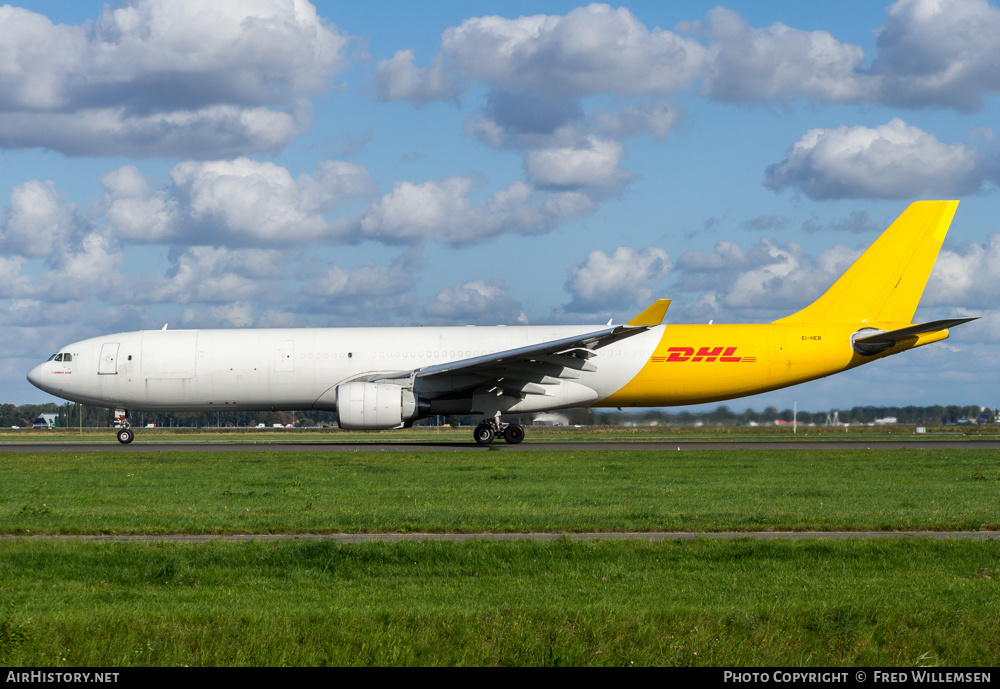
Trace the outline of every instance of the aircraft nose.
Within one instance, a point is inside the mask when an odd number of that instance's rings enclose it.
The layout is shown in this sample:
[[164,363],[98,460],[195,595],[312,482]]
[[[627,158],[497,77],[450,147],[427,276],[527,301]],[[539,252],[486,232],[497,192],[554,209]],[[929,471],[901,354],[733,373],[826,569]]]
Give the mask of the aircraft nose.
[[39,364],[30,371],[27,376],[28,381],[36,387],[45,391],[49,391],[43,383],[44,378],[43,373],[44,364]]

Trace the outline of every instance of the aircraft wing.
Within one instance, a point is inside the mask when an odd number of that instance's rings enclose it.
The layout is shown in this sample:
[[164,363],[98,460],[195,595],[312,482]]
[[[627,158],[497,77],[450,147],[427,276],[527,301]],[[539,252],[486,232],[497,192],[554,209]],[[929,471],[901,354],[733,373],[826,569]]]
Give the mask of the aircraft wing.
[[558,384],[562,380],[579,379],[581,371],[596,371],[598,366],[589,361],[599,349],[641,333],[661,323],[671,300],[659,300],[625,325],[613,326],[576,336],[554,340],[489,354],[424,367],[411,371],[379,375],[378,380],[409,378],[413,380],[414,389],[432,394],[452,392],[483,385],[492,381],[503,381],[503,388],[509,392],[525,394],[547,394],[544,385]]

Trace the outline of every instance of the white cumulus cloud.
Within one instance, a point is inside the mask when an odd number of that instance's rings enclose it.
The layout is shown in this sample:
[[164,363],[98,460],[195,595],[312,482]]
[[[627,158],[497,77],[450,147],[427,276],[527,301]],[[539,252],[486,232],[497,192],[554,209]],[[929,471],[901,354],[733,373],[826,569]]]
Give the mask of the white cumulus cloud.
[[169,197],[166,190],[150,191],[151,180],[134,166],[128,165],[102,175],[101,180],[106,192],[104,201],[97,211],[121,238],[150,242],[158,242],[170,239],[177,230],[178,212],[177,201]]
[[[182,251],[173,251],[169,257],[171,266],[164,276],[141,275],[128,280],[130,302],[151,304],[158,303],[205,303],[209,304],[234,303],[267,296],[267,277],[278,277],[271,272],[283,262],[278,252],[265,252],[258,250],[232,250],[220,247],[196,246]],[[271,267],[261,269],[261,264]]]
[[114,299],[114,291],[120,282],[119,270],[125,258],[119,248],[106,236],[96,233],[89,233],[82,238],[79,248],[61,253],[56,260],[56,269],[44,277],[49,287],[42,289],[54,301],[80,299],[96,293],[104,297]]
[[703,322],[713,318],[718,322],[730,322],[771,320],[798,311],[823,294],[858,257],[864,249],[837,245],[824,250],[814,259],[807,256],[803,248],[795,242],[779,243],[768,237],[746,249],[731,241],[719,241],[712,251],[689,251],[678,257],[674,273],[676,290],[693,295],[694,301],[677,299],[673,308],[685,321]]
[[[554,146],[557,141],[544,139],[561,128],[585,120],[580,100],[594,94],[609,93],[624,97],[666,95],[687,87],[705,74],[712,53],[699,40],[658,28],[649,29],[629,10],[596,3],[570,10],[566,15],[532,15],[510,19],[494,15],[470,18],[444,31],[439,52],[428,68],[414,67],[412,51],[401,51],[381,63],[375,80],[382,100],[405,99],[418,103],[453,99],[462,83],[482,83],[488,87],[487,106],[471,115],[466,128],[490,146]],[[674,117],[662,108],[639,110],[627,108],[622,114],[604,113],[602,124],[607,133],[625,131],[632,136],[645,126],[660,137],[670,130]]]
[[533,234],[547,231],[565,219],[589,213],[595,209],[595,203],[586,195],[575,191],[540,193],[524,181],[516,181],[477,204],[470,198],[479,186],[473,178],[454,176],[443,180],[419,183],[397,182],[391,192],[367,209],[358,223],[362,236],[386,242],[409,242],[426,239],[455,244],[462,244],[491,239],[506,233]]
[[960,143],[944,144],[932,135],[897,118],[893,118],[889,123],[873,128],[862,126],[810,130],[788,149],[785,161],[767,167],[765,185],[776,190],[791,187],[799,189],[813,199],[854,198],[902,199],[925,195],[939,196],[975,193],[996,174],[990,165],[975,151]]
[[444,288],[428,303],[424,310],[431,323],[450,324],[482,324],[527,323],[527,319],[519,302],[510,295],[507,286],[503,280],[495,279],[490,281],[476,280],[459,282],[452,286]]
[[997,295],[1000,291],[1000,234],[990,232],[983,244],[969,243],[954,250],[944,249],[940,252],[928,282],[922,303],[929,306],[941,305],[969,309],[992,309],[997,307]]
[[632,104],[618,111],[610,112],[598,112],[594,114],[594,119],[601,129],[610,136],[617,139],[648,134],[660,138],[665,138],[681,119],[681,112],[677,107],[666,104],[648,105]]
[[439,55],[431,66],[423,68],[414,65],[414,52],[410,50],[399,50],[392,58],[379,61],[376,70],[376,81],[380,98],[385,101],[400,100],[408,100],[419,103],[440,100],[448,100],[457,96],[458,88],[453,75],[443,67],[443,57]]
[[357,164],[335,161],[322,162],[312,174],[303,173],[294,179],[284,166],[241,158],[232,161],[184,162],[175,167],[171,173],[175,194],[183,200],[183,212],[197,225],[232,241],[251,243],[287,244],[300,242],[341,239],[346,226],[328,220],[325,215],[335,210],[345,200],[372,193],[375,187],[366,168]]
[[390,311],[399,314],[412,312],[417,302],[412,290],[415,284],[414,277],[402,267],[381,265],[370,263],[350,271],[336,264],[327,268],[319,276],[303,286],[300,307],[307,312],[351,317],[353,325],[370,324],[382,324],[379,319]]
[[57,191],[53,182],[32,180],[14,187],[11,192],[11,203],[5,210],[0,230],[0,245],[5,253],[31,257],[50,257],[64,250],[80,230],[80,221],[73,206]]
[[184,328],[247,328],[253,326],[255,322],[252,304],[245,302],[235,302],[230,304],[222,304],[201,309],[195,308],[187,308],[182,312],[180,326]]
[[0,34],[6,37],[0,46],[0,147],[43,147],[74,155],[177,155],[205,158],[282,148],[307,126],[310,115],[307,98],[328,91],[333,77],[345,68],[348,37],[317,15],[315,7],[305,0],[234,0],[206,3],[199,0],[133,0],[119,7],[108,3],[95,21],[76,26],[54,25],[43,15],[10,6],[0,7]]
[[808,98],[831,103],[856,102],[870,99],[875,86],[872,79],[864,74],[864,54],[861,47],[840,42],[826,31],[802,31],[777,23],[764,29],[748,27],[743,19],[733,11],[719,7],[708,12],[707,30],[713,55],[705,80],[705,92],[712,99],[737,101],[760,101]]
[[0,299],[14,298],[27,293],[29,278],[21,273],[26,261],[25,257],[7,257],[0,254]]
[[611,255],[599,250],[592,251],[582,264],[572,267],[566,286],[572,297],[572,302],[564,309],[569,312],[592,313],[621,306],[646,305],[654,300],[654,292],[674,267],[667,252],[661,248],[653,247],[637,250],[631,247],[619,246]]
[[[751,27],[738,13],[721,6],[708,11],[704,21],[682,21],[674,31],[648,27],[628,9],[595,3],[558,15],[538,15],[509,18],[494,15],[470,18],[444,32],[440,50],[428,67],[416,67],[412,50],[404,50],[380,64],[376,80],[382,100],[404,99],[419,103],[454,99],[463,84],[478,83],[488,87],[487,107],[471,116],[468,127],[490,145],[525,145],[525,136],[553,133],[561,127],[587,121],[581,100],[597,94],[611,94],[621,99],[664,97],[693,90],[714,100],[750,103],[801,100],[829,103],[885,105],[910,108],[937,106],[969,111],[981,107],[984,95],[1000,92],[1000,10],[985,0],[897,0],[888,8],[869,67],[863,47],[842,41],[826,30],[802,30],[778,22],[766,27]],[[671,125],[668,118],[638,117],[632,102],[618,113],[604,114],[606,133],[643,126],[660,137]]]
[[624,146],[618,142],[600,140],[592,136],[583,147],[539,149],[531,152],[525,157],[524,166],[529,180],[541,187],[570,188],[599,188],[615,189],[621,187],[632,178],[631,174],[617,167],[624,153]]
[[872,64],[872,71],[880,80],[881,101],[889,104],[916,107],[935,105],[967,110],[977,109],[983,104],[983,95],[1000,91],[1000,11],[985,0],[899,0],[888,8],[885,23],[878,35],[877,44],[878,52]]

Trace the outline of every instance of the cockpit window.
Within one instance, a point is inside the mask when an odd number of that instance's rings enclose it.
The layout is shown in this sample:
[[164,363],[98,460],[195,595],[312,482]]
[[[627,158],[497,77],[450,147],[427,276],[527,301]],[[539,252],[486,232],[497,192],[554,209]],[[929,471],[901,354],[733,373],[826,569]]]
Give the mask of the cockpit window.
[[50,356],[46,361],[52,361],[55,359],[56,355],[54,354]]
[[64,354],[60,353],[56,355],[55,354],[54,360],[57,361],[61,362],[63,359],[63,355]]
[[70,353],[64,353],[63,356],[63,360],[64,362],[68,362],[72,361],[72,354]]

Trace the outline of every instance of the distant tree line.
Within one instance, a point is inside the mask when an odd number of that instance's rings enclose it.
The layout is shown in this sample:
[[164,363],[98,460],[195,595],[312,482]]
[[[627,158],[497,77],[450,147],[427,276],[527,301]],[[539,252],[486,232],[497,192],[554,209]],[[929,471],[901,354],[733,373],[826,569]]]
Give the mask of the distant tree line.
[[[706,426],[742,426],[772,424],[777,420],[792,422],[793,409],[780,410],[772,406],[760,411],[748,408],[738,413],[724,405],[709,411],[671,411],[667,409],[654,409],[635,411],[572,409],[555,412],[572,425],[638,425],[689,426],[700,423]],[[304,427],[336,425],[336,413],[311,410],[294,412],[274,411],[240,412],[132,412],[132,424],[140,427],[153,423],[158,427],[254,427],[259,424]],[[797,423],[823,425],[835,416],[839,423],[866,424],[893,416],[900,425],[928,425],[953,424],[965,419],[978,420],[984,413],[991,423],[997,416],[997,409],[984,409],[977,405],[921,406],[896,407],[856,406],[851,408],[817,412],[797,411]],[[104,427],[112,425],[113,415],[110,409],[72,403],[31,405],[6,404],[0,404],[0,428],[27,427],[42,413],[57,413],[56,427]],[[481,416],[470,415],[450,417],[439,416],[421,420],[415,425],[432,426],[445,424],[471,426],[480,422]],[[532,414],[504,416],[504,421],[516,421],[525,425],[532,424]]]
[[723,405],[710,411],[696,412],[673,412],[661,409],[654,409],[636,413],[604,410],[593,410],[594,423],[601,425],[622,425],[626,423],[636,423],[649,424],[655,421],[660,425],[693,425],[701,421],[704,425],[729,426],[748,426],[752,424],[773,424],[777,419],[791,423],[794,415],[797,423],[824,425],[836,418],[837,423],[862,424],[874,423],[878,419],[895,418],[897,423],[903,425],[928,425],[953,424],[965,419],[976,420],[985,412],[991,422],[996,418],[997,409],[984,409],[978,405],[948,405],[892,407],[858,406],[847,409],[813,412],[799,410],[796,415],[792,409],[779,410],[771,405],[761,412],[748,408],[741,412],[735,412]]

